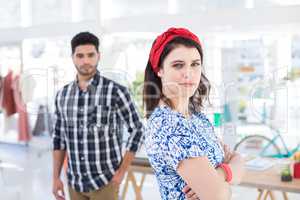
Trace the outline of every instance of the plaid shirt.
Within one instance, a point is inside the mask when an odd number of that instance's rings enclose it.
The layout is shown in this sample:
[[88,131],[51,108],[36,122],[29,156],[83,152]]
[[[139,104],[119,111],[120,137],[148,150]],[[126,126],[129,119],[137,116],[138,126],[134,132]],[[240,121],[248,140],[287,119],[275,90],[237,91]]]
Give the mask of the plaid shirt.
[[127,125],[130,135],[125,148],[130,151],[136,152],[142,143],[143,137],[143,125],[139,117],[136,109],[127,89],[119,84],[100,75],[98,70],[96,74],[90,81],[86,92],[80,90],[77,81],[75,81],[63,87],[57,94],[55,101],[55,126],[53,136],[53,146],[54,150],[67,150],[68,158],[68,166],[67,175],[69,185],[79,192],[86,192],[96,190],[105,185],[110,181],[121,163],[122,159],[123,122]]

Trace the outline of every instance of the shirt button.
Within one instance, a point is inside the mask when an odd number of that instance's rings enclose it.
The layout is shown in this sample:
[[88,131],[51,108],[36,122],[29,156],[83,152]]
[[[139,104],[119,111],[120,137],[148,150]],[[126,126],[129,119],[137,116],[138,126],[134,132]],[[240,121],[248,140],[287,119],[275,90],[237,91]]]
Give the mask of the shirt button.
[[81,157],[81,160],[84,160],[84,157]]
[[79,112],[82,113],[84,112],[84,109],[83,108],[79,108]]
[[87,173],[83,173],[84,176],[87,176]]
[[80,123],[80,128],[84,128],[84,125],[82,120]]

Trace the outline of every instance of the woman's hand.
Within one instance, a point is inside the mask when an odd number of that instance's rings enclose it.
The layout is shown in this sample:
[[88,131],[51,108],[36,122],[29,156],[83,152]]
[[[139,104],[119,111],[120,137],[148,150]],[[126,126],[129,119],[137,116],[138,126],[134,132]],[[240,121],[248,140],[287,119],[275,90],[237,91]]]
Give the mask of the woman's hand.
[[224,144],[221,140],[220,143],[223,149],[224,153],[224,158],[223,163],[229,164],[233,174],[233,178],[230,184],[239,184],[241,181],[244,174],[244,168],[245,162],[241,155],[237,152],[233,151],[232,152],[228,145]]
[[233,174],[233,178],[231,182],[229,183],[234,184],[239,184],[241,181],[244,174],[244,169],[245,161],[243,157],[238,153],[237,152],[233,152],[232,156],[228,164],[231,168]]
[[184,192],[185,194],[185,198],[188,200],[200,200],[197,196],[195,192],[187,185],[182,189],[183,194]]
[[233,150],[232,152],[229,146],[225,144],[221,141],[220,142],[224,152],[224,158],[223,162],[227,164],[229,163],[232,158],[234,154]]

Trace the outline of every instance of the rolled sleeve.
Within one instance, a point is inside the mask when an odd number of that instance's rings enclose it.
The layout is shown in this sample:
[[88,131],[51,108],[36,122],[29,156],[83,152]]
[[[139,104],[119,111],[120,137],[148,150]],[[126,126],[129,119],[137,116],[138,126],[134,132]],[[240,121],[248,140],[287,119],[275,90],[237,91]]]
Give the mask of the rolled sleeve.
[[117,93],[118,98],[119,98],[117,102],[118,106],[118,113],[120,117],[125,123],[128,129],[128,132],[130,135],[126,144],[126,150],[134,152],[137,152],[144,140],[144,126],[135,106],[134,102],[133,102],[128,90],[126,88],[122,89],[118,89],[118,95]]
[[57,95],[55,101],[55,107],[54,120],[54,124],[53,141],[53,150],[66,150],[65,132],[65,128],[64,125],[61,110],[59,109],[58,100],[58,96],[60,95]]
[[163,140],[161,143],[165,146],[161,148],[164,149],[163,155],[164,153],[164,158],[166,162],[172,169],[177,170],[179,163],[184,160],[191,158],[197,157],[201,157],[206,156],[206,154],[204,150],[207,145],[207,142],[202,138],[199,143],[199,138],[194,138],[198,136],[195,136],[189,132],[189,129],[187,129],[181,126],[176,126],[172,127],[164,127],[161,129],[169,131],[167,131]]
[[184,160],[191,158],[200,157],[206,156],[204,152],[200,149],[199,145],[196,144],[188,138],[178,137],[176,138],[174,137],[170,139],[168,143],[168,147],[169,151],[167,153],[166,151],[166,156],[167,162],[172,169],[177,170],[179,163]]

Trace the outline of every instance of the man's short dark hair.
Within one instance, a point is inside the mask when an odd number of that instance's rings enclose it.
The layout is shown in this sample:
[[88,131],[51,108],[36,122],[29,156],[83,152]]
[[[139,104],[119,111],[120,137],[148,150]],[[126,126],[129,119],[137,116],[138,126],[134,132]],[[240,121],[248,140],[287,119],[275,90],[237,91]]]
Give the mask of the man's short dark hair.
[[72,38],[71,42],[72,54],[74,54],[76,47],[80,45],[88,45],[86,44],[94,45],[98,53],[99,51],[99,41],[98,37],[93,34],[89,32],[81,32],[77,34]]

